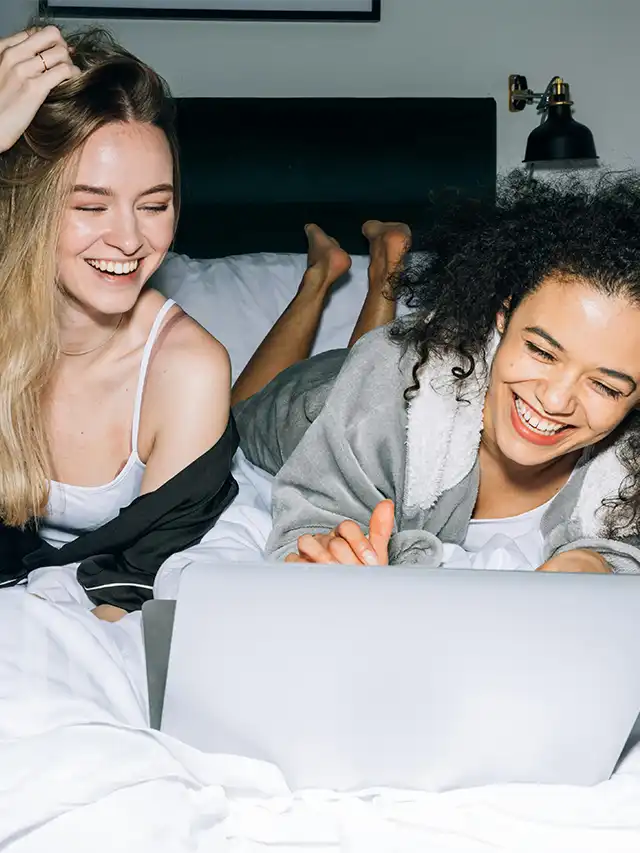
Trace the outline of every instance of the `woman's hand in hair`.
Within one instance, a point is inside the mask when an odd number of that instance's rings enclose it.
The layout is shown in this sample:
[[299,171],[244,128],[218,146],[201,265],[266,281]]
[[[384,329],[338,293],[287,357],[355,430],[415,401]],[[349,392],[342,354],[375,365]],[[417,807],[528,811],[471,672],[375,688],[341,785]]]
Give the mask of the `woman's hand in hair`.
[[330,532],[325,534],[306,534],[300,537],[297,542],[298,552],[290,554],[285,558],[285,562],[315,563],[353,565],[388,565],[388,546],[394,524],[394,503],[390,500],[384,500],[377,504],[371,515],[368,538],[362,531],[358,524],[350,520],[345,520]]
[[0,40],[0,153],[9,150],[26,130],[51,90],[59,84],[80,74],[80,70],[73,64],[66,42],[56,27],[48,26],[38,30],[21,32]]
[[594,551],[586,549],[576,549],[563,552],[551,558],[536,570],[538,571],[568,573],[612,573],[611,567],[601,555]]

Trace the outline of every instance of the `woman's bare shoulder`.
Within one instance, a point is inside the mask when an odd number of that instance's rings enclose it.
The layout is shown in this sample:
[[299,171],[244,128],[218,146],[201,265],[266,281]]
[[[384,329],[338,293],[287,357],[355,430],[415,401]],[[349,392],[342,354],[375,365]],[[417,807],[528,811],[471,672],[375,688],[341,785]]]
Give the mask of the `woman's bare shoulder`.
[[[186,380],[186,372],[194,371],[203,380],[216,377],[222,372],[224,378],[230,377],[229,359],[225,347],[205,329],[177,305],[173,305],[164,320],[154,347],[149,377],[173,377],[177,374]],[[150,328],[159,311],[166,302],[166,298],[156,291],[150,290],[144,294],[145,300],[140,306],[140,313],[136,319],[146,328]]]
[[173,400],[195,397],[215,389],[216,396],[221,395],[225,400],[230,393],[231,381],[231,372],[229,356],[224,346],[191,318],[181,312],[167,318],[165,328],[161,330],[148,375],[148,383],[160,389],[170,390]]
[[206,451],[220,439],[229,421],[231,381],[230,361],[225,347],[197,323],[177,308],[171,308],[160,331],[149,366],[143,402],[143,453],[147,447],[147,467],[143,484],[143,491],[153,490]]

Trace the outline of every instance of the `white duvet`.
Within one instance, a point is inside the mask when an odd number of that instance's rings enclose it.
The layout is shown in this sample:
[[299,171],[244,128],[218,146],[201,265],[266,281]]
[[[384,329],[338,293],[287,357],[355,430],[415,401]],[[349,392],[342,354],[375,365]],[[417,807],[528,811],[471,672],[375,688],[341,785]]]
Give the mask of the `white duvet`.
[[[491,787],[424,795],[386,790],[340,795],[322,791],[290,792],[276,767],[236,757],[203,754],[147,729],[146,684],[138,613],[115,624],[102,623],[91,614],[66,575],[55,573],[37,578],[32,587],[54,601],[37,598],[22,587],[0,591],[0,849],[20,853],[128,851],[139,853],[210,851],[292,853],[296,851],[362,853],[525,851],[529,853],[638,853],[640,849],[640,747],[631,752],[611,781],[590,789],[525,785]],[[210,539],[201,554],[234,556],[258,547],[269,529],[262,519],[258,483],[255,498],[237,507],[218,529],[218,549]],[[162,576],[167,591],[176,582],[180,565]]]

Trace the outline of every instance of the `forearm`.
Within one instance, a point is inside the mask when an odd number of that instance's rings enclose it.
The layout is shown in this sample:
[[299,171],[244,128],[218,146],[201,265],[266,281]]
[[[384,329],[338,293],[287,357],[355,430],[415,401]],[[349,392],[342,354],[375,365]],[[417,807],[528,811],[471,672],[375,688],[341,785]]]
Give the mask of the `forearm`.
[[127,611],[123,609],[110,605],[102,604],[93,609],[92,612],[95,616],[103,621],[112,622],[116,622],[127,615]]
[[362,338],[349,353],[318,415],[278,474],[274,487],[272,508],[274,528],[267,545],[268,554],[279,560],[303,533],[327,533],[347,518],[366,529],[375,506],[386,498],[396,501],[397,475],[405,469],[406,418],[402,406],[402,395],[407,383],[405,374],[399,368],[400,356],[395,345],[388,340],[384,330],[379,329]]
[[595,551],[587,549],[567,550],[551,558],[538,568],[538,571],[577,573],[613,573],[612,567],[602,555]]

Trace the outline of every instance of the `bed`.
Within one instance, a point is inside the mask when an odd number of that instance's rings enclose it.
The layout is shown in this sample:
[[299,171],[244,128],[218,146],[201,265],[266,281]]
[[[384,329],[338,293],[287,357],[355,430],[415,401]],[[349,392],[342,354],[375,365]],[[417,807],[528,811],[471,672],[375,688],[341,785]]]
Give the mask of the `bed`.
[[177,101],[178,129],[182,160],[182,210],[173,253],[153,279],[154,286],[173,298],[225,345],[230,354],[234,379],[295,293],[305,267],[306,243],[303,226],[316,221],[353,256],[352,271],[333,288],[312,352],[346,346],[366,292],[367,243],[361,233],[361,224],[369,218],[409,223],[415,231],[432,221],[452,194],[479,199],[493,198],[496,184],[496,107],[494,99],[378,98],[249,99],[187,98]]
[[198,259],[263,252],[295,253],[306,252],[303,224],[316,220],[352,254],[366,254],[366,244],[359,232],[361,224],[370,218],[419,224],[437,213],[438,202],[448,190],[472,197],[490,197],[495,191],[496,161],[496,107],[494,99],[380,98],[270,98],[262,99],[186,98],[178,100],[178,127],[182,164],[183,207],[175,250]]
[[[231,756],[204,755],[149,729],[145,666],[138,613],[113,624],[101,622],[73,600],[52,605],[15,587],[0,593],[0,848],[22,853],[50,850],[145,853],[295,851],[369,853],[450,852],[569,853],[636,853],[640,848],[640,752],[629,753],[613,780],[591,789],[512,785],[422,795],[384,790],[341,796],[327,791],[291,792],[275,767]],[[437,215],[440,194],[447,189],[474,197],[495,192],[495,103],[489,99],[345,99],[244,101],[187,99],[178,102],[185,206],[174,252],[156,278],[156,285],[179,301],[231,349],[235,372],[292,294],[304,265],[303,223],[315,219],[356,255],[353,275],[334,296],[315,346],[341,345],[358,308],[366,273],[365,247],[358,233],[361,222],[369,217],[407,220],[413,225]],[[240,475],[254,496],[216,528],[217,540],[203,543],[204,558],[231,559],[252,543],[241,539],[265,515],[259,499],[266,485],[249,469]],[[166,597],[188,558],[176,558],[167,575]]]

